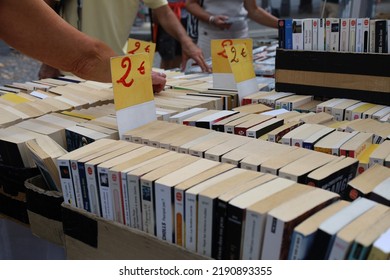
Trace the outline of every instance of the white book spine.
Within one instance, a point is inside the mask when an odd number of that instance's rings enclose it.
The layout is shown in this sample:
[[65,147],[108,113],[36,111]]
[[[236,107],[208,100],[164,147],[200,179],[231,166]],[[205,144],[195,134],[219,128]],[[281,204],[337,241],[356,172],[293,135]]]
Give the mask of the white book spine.
[[294,19],[293,20],[293,39],[292,37],[293,45],[293,49],[296,50],[303,50],[304,46],[304,42],[303,37],[304,37],[303,33],[303,29],[302,20]]
[[322,19],[319,19],[318,30],[318,42],[317,47],[318,45],[318,51],[324,51],[325,49],[325,24],[326,20],[324,18],[320,18]]
[[69,160],[57,160],[57,164],[60,176],[61,186],[64,199],[64,203],[65,203],[74,207],[77,207],[76,204],[75,194],[74,191],[72,178]]
[[341,19],[341,23],[340,38],[340,51],[343,52],[347,52],[349,49],[349,40],[350,30],[349,32],[350,27],[350,23],[349,19]]
[[154,202],[153,182],[141,179],[141,187],[142,207],[141,205],[142,211],[142,223],[143,223],[142,227],[143,231],[152,235],[155,235],[155,226],[154,211],[154,207],[153,200]]
[[108,174],[109,176],[109,188],[111,193],[112,201],[111,200],[113,211],[114,217],[114,221],[124,224],[123,211],[121,189],[121,183],[120,172],[109,170]]
[[284,222],[270,215],[267,216],[267,217],[263,248],[262,249],[261,259],[270,260],[279,260],[284,230]]
[[330,51],[339,51],[340,43],[340,23],[339,19],[333,19],[331,22],[330,41]]
[[363,18],[357,18],[356,33],[356,52],[360,53],[363,52]]
[[191,251],[196,252],[197,248],[197,195],[188,193],[186,193],[185,198],[185,245],[186,249],[190,250]]
[[71,160],[70,163],[71,169],[72,167],[72,173],[73,185],[75,196],[77,208],[84,209],[83,204],[82,193],[80,184],[80,180],[78,166],[78,161],[76,160]]
[[318,50],[318,31],[319,19],[313,19],[312,22],[312,50]]
[[265,221],[264,215],[259,215],[259,214],[249,210],[247,210],[245,219],[246,219],[244,231],[243,252],[242,258],[246,260],[256,260],[260,259],[263,240],[264,233]]
[[130,227],[142,230],[142,224],[143,226],[142,220],[141,205],[140,184],[140,180],[138,176],[127,174],[127,176],[126,174],[129,197],[129,201],[130,223]]
[[348,251],[350,244],[336,236],[336,237],[334,241],[328,257],[329,260],[344,260]]
[[212,243],[212,218],[213,214],[212,199],[203,196],[199,196],[198,201],[198,220],[197,225],[198,223],[197,229],[198,227],[197,233],[198,231],[197,251],[198,253],[206,256],[211,257]]
[[93,213],[99,216],[101,216],[99,204],[98,189],[98,183],[96,179],[95,166],[89,164],[85,164],[86,179],[89,196],[90,197],[91,213]]
[[120,173],[121,187],[121,191],[123,195],[122,197],[123,201],[124,220],[124,224],[129,227],[131,227],[130,216],[129,194],[128,192],[129,190],[127,183],[127,178],[126,173],[122,172]]
[[350,21],[350,27],[349,44],[349,52],[355,52],[356,50],[356,20],[355,18],[351,18]]
[[369,37],[370,35],[369,42],[369,51],[370,53],[374,53],[375,51],[375,24],[376,20],[374,19],[370,19],[369,24]]
[[159,239],[167,241],[173,243],[173,235],[174,231],[172,215],[173,214],[172,203],[172,189],[168,186],[162,185],[164,184],[155,183],[155,202],[156,224],[156,235]]
[[303,49],[306,50],[312,50],[313,48],[313,24],[312,19],[303,19],[303,32],[304,36],[303,41],[304,42]]
[[107,219],[110,220],[114,220],[113,208],[112,201],[111,193],[109,188],[108,169],[99,167],[97,169],[98,174],[99,188],[101,201],[102,213],[102,217]]
[[175,195],[174,193],[175,201],[174,209],[175,213],[174,217],[175,223],[175,244],[179,245],[180,246],[185,246],[185,234],[184,211],[184,191],[180,190],[175,190]]

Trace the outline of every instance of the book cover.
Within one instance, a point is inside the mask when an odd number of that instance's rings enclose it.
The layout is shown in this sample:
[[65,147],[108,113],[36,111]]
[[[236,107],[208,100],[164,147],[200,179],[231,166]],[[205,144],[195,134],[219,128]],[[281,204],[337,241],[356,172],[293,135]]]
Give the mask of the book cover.
[[262,250],[261,259],[274,260],[283,259],[287,259],[291,241],[291,235],[294,227],[315,213],[339,199],[337,194],[320,189],[315,188],[280,205],[269,212],[267,216],[264,240],[264,244]]
[[185,191],[190,188],[211,178],[234,168],[233,165],[221,163],[214,167],[209,169],[182,182],[175,186],[174,191],[174,204],[175,238],[175,244],[181,246],[186,247],[185,240],[186,240],[185,215]]
[[294,228],[291,238],[291,240],[289,252],[288,259],[293,260],[302,260],[307,259],[308,253],[311,248],[318,228],[321,223],[331,216],[335,214],[343,208],[351,203],[344,200],[340,200],[333,203],[309,217]]
[[346,259],[350,250],[352,244],[357,235],[361,232],[367,228],[372,226],[385,212],[389,210],[389,208],[383,205],[379,204],[373,207],[361,215],[339,231],[336,235],[333,245],[330,250],[328,259],[333,260],[342,260]]
[[326,259],[329,257],[330,250],[332,246],[337,233],[343,228],[355,219],[376,205],[377,203],[367,199],[363,198],[359,198],[346,207],[337,212],[336,214],[330,217],[320,224],[319,228],[316,235],[312,246],[307,259],[317,260]]

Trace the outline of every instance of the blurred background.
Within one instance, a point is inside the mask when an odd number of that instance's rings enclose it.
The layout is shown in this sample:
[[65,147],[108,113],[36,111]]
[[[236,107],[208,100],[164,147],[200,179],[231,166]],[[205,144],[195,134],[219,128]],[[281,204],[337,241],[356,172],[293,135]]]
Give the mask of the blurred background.
[[[12,82],[21,82],[37,80],[40,62],[25,56],[7,45],[6,43],[0,40],[0,86]],[[268,10],[268,11],[281,18],[308,18],[313,17],[317,18],[321,16],[321,4],[322,0],[257,0],[258,5]],[[373,18],[378,17],[390,19],[390,0],[372,1],[360,1],[362,5],[359,12],[359,17],[369,17]],[[145,40],[150,40],[151,36],[151,31],[149,13],[148,9],[141,4],[139,8],[138,16],[135,22],[132,32],[128,37]],[[277,38],[277,30],[265,27],[249,21],[251,38],[257,39],[266,38],[264,39]],[[345,15],[349,1],[340,0],[340,4]],[[157,67],[160,65],[160,59],[157,52],[154,61],[154,66]],[[353,1],[358,3],[358,0]]]

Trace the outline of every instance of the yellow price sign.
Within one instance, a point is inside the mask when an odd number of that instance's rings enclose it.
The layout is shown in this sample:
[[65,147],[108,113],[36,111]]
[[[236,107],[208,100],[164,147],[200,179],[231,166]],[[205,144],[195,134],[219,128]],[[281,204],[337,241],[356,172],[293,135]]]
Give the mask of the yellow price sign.
[[253,66],[253,61],[251,56],[252,52],[248,50],[245,44],[237,44],[225,47],[225,52],[227,56],[231,69],[235,79],[236,83],[238,83],[252,79],[256,77]]
[[139,104],[154,100],[151,73],[151,68],[149,60],[149,54],[144,53],[133,55],[128,55],[111,58],[111,72],[114,96],[115,109],[118,110],[133,106]]
[[156,46],[156,44],[152,42],[148,42],[146,41],[129,38],[128,41],[127,50],[127,54],[133,55],[135,54],[144,53],[148,53],[149,55],[149,60],[151,64],[152,64],[154,57]]
[[213,73],[232,73],[226,52],[225,48],[231,46],[238,44],[245,44],[248,50],[250,50],[249,54],[252,61],[253,57],[252,53],[253,45],[253,41],[249,37],[245,39],[227,39],[211,40],[211,49],[212,63]]

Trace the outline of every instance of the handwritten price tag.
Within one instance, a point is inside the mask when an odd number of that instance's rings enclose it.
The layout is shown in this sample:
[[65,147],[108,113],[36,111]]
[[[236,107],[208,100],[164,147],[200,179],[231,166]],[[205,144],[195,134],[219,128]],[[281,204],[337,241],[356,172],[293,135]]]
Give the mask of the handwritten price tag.
[[127,50],[127,54],[133,55],[135,54],[144,53],[148,53],[149,55],[149,60],[152,66],[156,47],[156,44],[152,42],[142,41],[144,40],[137,40],[129,37],[128,41]]
[[119,110],[149,101],[154,100],[151,75],[151,68],[149,60],[149,55],[145,53],[140,53],[140,54],[115,57],[111,59],[111,72],[114,96],[115,110]]
[[254,78],[256,77],[253,66],[253,61],[250,55],[252,53],[250,49],[249,53],[245,44],[236,44],[234,45],[225,47],[225,52],[227,55],[228,60],[235,79],[236,83],[240,83]]
[[248,54],[251,61],[253,59],[252,56],[253,43],[252,39],[248,38],[246,39],[235,39],[215,40],[211,40],[211,48],[213,73],[232,73],[229,62],[228,57],[226,53],[226,47],[228,47],[239,44],[244,44],[249,51]]

